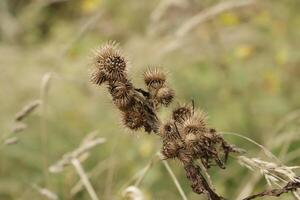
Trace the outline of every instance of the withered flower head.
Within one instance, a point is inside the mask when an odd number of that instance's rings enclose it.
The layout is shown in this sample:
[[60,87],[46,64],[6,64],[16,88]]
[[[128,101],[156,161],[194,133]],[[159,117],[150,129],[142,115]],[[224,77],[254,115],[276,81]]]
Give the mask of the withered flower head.
[[193,112],[193,108],[191,106],[187,105],[182,105],[178,107],[173,110],[172,116],[175,121],[179,123],[183,123],[186,120],[192,116]]
[[152,69],[148,68],[148,69],[144,74],[144,81],[147,86],[151,88],[157,89],[162,88],[166,80],[166,75],[161,71],[157,68]]
[[178,151],[180,147],[176,141],[168,141],[166,142],[165,142],[161,152],[167,159],[173,158],[177,157],[178,153],[180,152]]
[[124,56],[118,48],[115,42],[110,42],[95,50],[93,54],[92,61],[92,68],[90,78],[90,80],[92,83],[100,85],[102,83],[106,81],[120,81],[124,79],[126,75],[125,74],[125,70],[127,63],[127,62]]
[[117,82],[112,86],[110,86],[109,90],[113,98],[113,101],[118,108],[125,108],[129,106],[132,102],[134,97],[134,93],[132,84],[129,82],[124,82],[126,83],[121,82]]
[[168,122],[164,124],[163,123],[161,127],[160,128],[160,132],[162,135],[162,136],[165,140],[169,140],[169,141],[173,140],[180,139],[180,136],[176,129],[175,124],[171,123],[172,122]]
[[194,134],[198,134],[205,133],[208,131],[207,122],[207,117],[205,113],[201,111],[199,111],[185,121],[184,122],[182,127],[183,131],[182,133],[186,136],[187,135],[191,133]]
[[172,101],[174,97],[174,95],[175,95],[173,90],[167,87],[163,87],[159,89],[156,95],[156,98],[158,102],[159,103],[165,106],[168,106]]
[[140,128],[144,125],[145,119],[144,113],[137,110],[129,110],[123,113],[123,124],[130,129],[135,130],[139,129]]
[[186,144],[189,144],[196,141],[197,140],[197,136],[195,135],[196,134],[190,133],[185,136],[185,140],[184,140]]

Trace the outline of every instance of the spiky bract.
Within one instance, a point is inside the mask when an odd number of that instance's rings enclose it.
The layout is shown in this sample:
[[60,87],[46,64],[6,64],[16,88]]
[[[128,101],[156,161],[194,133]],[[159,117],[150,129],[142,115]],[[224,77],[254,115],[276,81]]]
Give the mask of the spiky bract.
[[125,57],[118,48],[116,44],[117,43],[110,42],[95,50],[93,54],[92,63],[93,68],[92,69],[90,77],[91,82],[99,85],[106,81],[114,82],[115,81],[122,81],[127,78],[126,77],[125,71],[126,69],[127,62]]
[[144,81],[146,85],[150,88],[158,89],[164,86],[164,84],[166,80],[166,75],[161,71],[157,68],[151,69],[149,68],[144,74]]
[[165,106],[168,106],[172,101],[174,97],[174,95],[175,95],[173,90],[167,87],[163,87],[159,89],[156,95],[157,102]]
[[187,105],[182,105],[178,107],[173,110],[172,117],[175,121],[179,123],[183,123],[186,120],[192,116],[193,112],[193,108],[191,106]]

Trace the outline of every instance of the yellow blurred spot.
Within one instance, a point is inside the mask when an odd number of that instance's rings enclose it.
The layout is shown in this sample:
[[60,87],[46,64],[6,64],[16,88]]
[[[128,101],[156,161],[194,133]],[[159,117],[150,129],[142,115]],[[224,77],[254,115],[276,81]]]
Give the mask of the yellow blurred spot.
[[101,0],[82,0],[81,7],[82,12],[85,13],[90,13],[98,9],[101,2]]
[[235,56],[238,58],[242,59],[246,59],[253,55],[255,51],[255,48],[253,46],[249,45],[242,45],[238,47],[235,50]]
[[278,92],[280,84],[279,83],[279,78],[277,74],[273,71],[269,71],[264,74],[264,86],[269,93],[276,94]]
[[233,13],[229,12],[223,14],[221,14],[219,18],[220,22],[224,25],[231,26],[236,25],[240,23],[240,21],[237,15]]
[[286,64],[288,60],[288,54],[286,50],[282,49],[280,50],[276,53],[276,57],[275,58],[277,63],[280,65]]
[[153,150],[153,145],[151,141],[148,141],[146,140],[142,142],[140,146],[139,151],[140,155],[144,156],[145,157],[150,156]]

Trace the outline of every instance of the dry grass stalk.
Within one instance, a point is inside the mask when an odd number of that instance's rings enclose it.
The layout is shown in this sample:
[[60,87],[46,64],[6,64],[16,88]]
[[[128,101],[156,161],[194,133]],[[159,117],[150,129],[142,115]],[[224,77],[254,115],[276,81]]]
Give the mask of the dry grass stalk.
[[41,105],[41,101],[39,100],[35,100],[31,102],[23,107],[15,116],[15,121],[20,121],[27,117],[28,116],[40,105]]
[[27,128],[27,124],[26,124],[22,122],[17,121],[15,122],[14,122],[10,132],[10,133],[6,135],[8,136],[4,136],[4,145],[13,145],[18,143],[19,141],[19,137],[16,135],[21,132]]
[[41,195],[46,198],[50,200],[56,200],[60,199],[58,197],[58,195],[46,188],[42,188],[37,185],[35,185],[35,184],[31,186]]
[[181,186],[180,185],[178,180],[170,167],[167,161],[163,160],[162,161],[163,165],[164,165],[171,177],[173,181],[181,196],[183,200],[187,200],[186,194],[184,192]]
[[74,157],[71,161],[71,162],[76,170],[76,171],[78,174],[82,182],[89,194],[92,200],[99,200],[99,198],[98,198],[96,193],[91,184],[84,170],[79,161],[75,158]]
[[183,0],[163,0],[159,2],[159,3],[156,7],[152,12],[150,16],[151,23],[154,24],[158,22],[164,15],[170,7],[174,6],[181,7],[186,7],[188,3],[189,2],[187,2]]
[[258,197],[269,196],[280,196],[280,195],[288,192],[292,192],[295,198],[299,199],[298,197],[299,195],[297,191],[300,187],[300,179],[293,171],[293,169],[298,169],[300,166],[295,166],[289,167],[282,165],[280,165],[270,162],[263,161],[257,158],[248,158],[244,156],[239,156],[238,159],[240,163],[248,168],[253,171],[255,170],[259,170],[262,175],[263,175],[267,182],[270,186],[274,185],[278,187],[280,189],[275,189],[264,191],[260,193],[253,195],[243,199],[244,200],[248,200],[253,199]]
[[89,152],[91,149],[107,141],[106,140],[105,138],[98,137],[94,134],[96,133],[94,132],[90,134],[85,138],[83,140],[79,147],[71,152],[64,154],[61,159],[54,164],[49,167],[49,171],[53,173],[57,173],[63,171],[63,169],[71,163],[72,159],[77,159]]
[[12,129],[11,128],[11,133],[14,134],[19,133],[23,131],[28,128],[27,124],[26,124],[22,122],[16,122],[18,123],[14,123]]
[[46,120],[47,114],[48,94],[50,87],[52,76],[52,74],[51,73],[47,73],[43,75],[41,82],[40,94],[40,98],[42,102],[42,115],[40,119],[40,125],[41,129],[40,134],[40,138],[42,149],[42,161],[41,163],[43,164],[42,167],[46,184],[48,183],[48,169],[47,171],[48,163],[48,143],[47,124],[47,118]]
[[224,12],[230,10],[247,6],[255,4],[255,0],[241,0],[243,1],[237,0],[231,0],[229,1],[225,1],[218,4],[192,17],[185,22],[176,32],[176,36],[178,36],[182,37],[200,24],[214,17],[219,14]]
[[143,194],[141,190],[138,187],[134,186],[130,186],[128,187],[122,192],[122,196],[124,199],[125,200],[143,200],[145,199]]
[[179,48],[188,41],[184,36],[185,36],[193,30],[203,23],[208,21],[223,13],[227,11],[253,5],[255,5],[256,1],[257,0],[230,0],[228,1],[223,1],[193,16],[184,22],[175,32],[175,34],[171,41],[164,47],[160,53],[164,54]]
[[[112,165],[107,165],[107,160],[103,160],[99,162],[91,171],[87,172],[87,176],[89,179],[93,177],[97,177],[111,166]],[[83,184],[81,180],[79,180],[72,188],[70,192],[71,194],[71,196],[75,196],[77,194],[81,191],[82,191],[84,187]]]
[[221,134],[226,135],[233,135],[244,139],[252,143],[262,149],[266,156],[270,158],[279,163],[281,163],[281,161],[268,149],[264,146],[253,140],[247,137],[236,133],[228,132],[221,132]]
[[95,131],[86,136],[82,141],[79,147],[73,151],[65,154],[63,155],[62,159],[58,161],[53,165],[49,167],[49,171],[53,173],[57,173],[63,171],[63,169],[67,166],[71,164],[73,165],[80,178],[82,182],[89,194],[92,200],[98,200],[98,198],[89,180],[88,176],[81,165],[80,160],[79,162],[80,157],[87,157],[89,153],[90,150],[94,147],[107,141],[105,140],[107,139],[103,138],[97,137],[97,132]]
[[18,143],[19,142],[19,138],[17,137],[11,137],[4,140],[4,142],[5,145],[13,145]]
[[264,161],[260,159],[256,158],[250,158],[243,156],[238,156],[238,161],[239,161],[241,165],[245,166],[251,170],[253,171],[257,170],[261,171],[260,172],[265,178],[267,182],[270,186],[274,185],[282,188],[282,184],[286,184],[290,182],[300,182],[300,178],[293,172],[293,169],[299,168],[299,166],[294,166],[290,167],[282,165],[279,165],[275,163]]

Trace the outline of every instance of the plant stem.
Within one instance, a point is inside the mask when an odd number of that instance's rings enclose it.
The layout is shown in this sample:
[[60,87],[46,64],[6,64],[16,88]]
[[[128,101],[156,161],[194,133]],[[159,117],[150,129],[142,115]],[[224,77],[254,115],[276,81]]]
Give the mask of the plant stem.
[[167,170],[176,186],[176,187],[178,190],[183,200],[187,200],[187,198],[182,188],[179,183],[179,182],[176,177],[169,165],[167,161],[163,160],[162,161],[162,162]]
[[74,157],[71,161],[82,182],[84,185],[92,200],[99,200],[99,198],[98,198],[96,193],[91,184],[82,166],[79,161],[75,158]]

